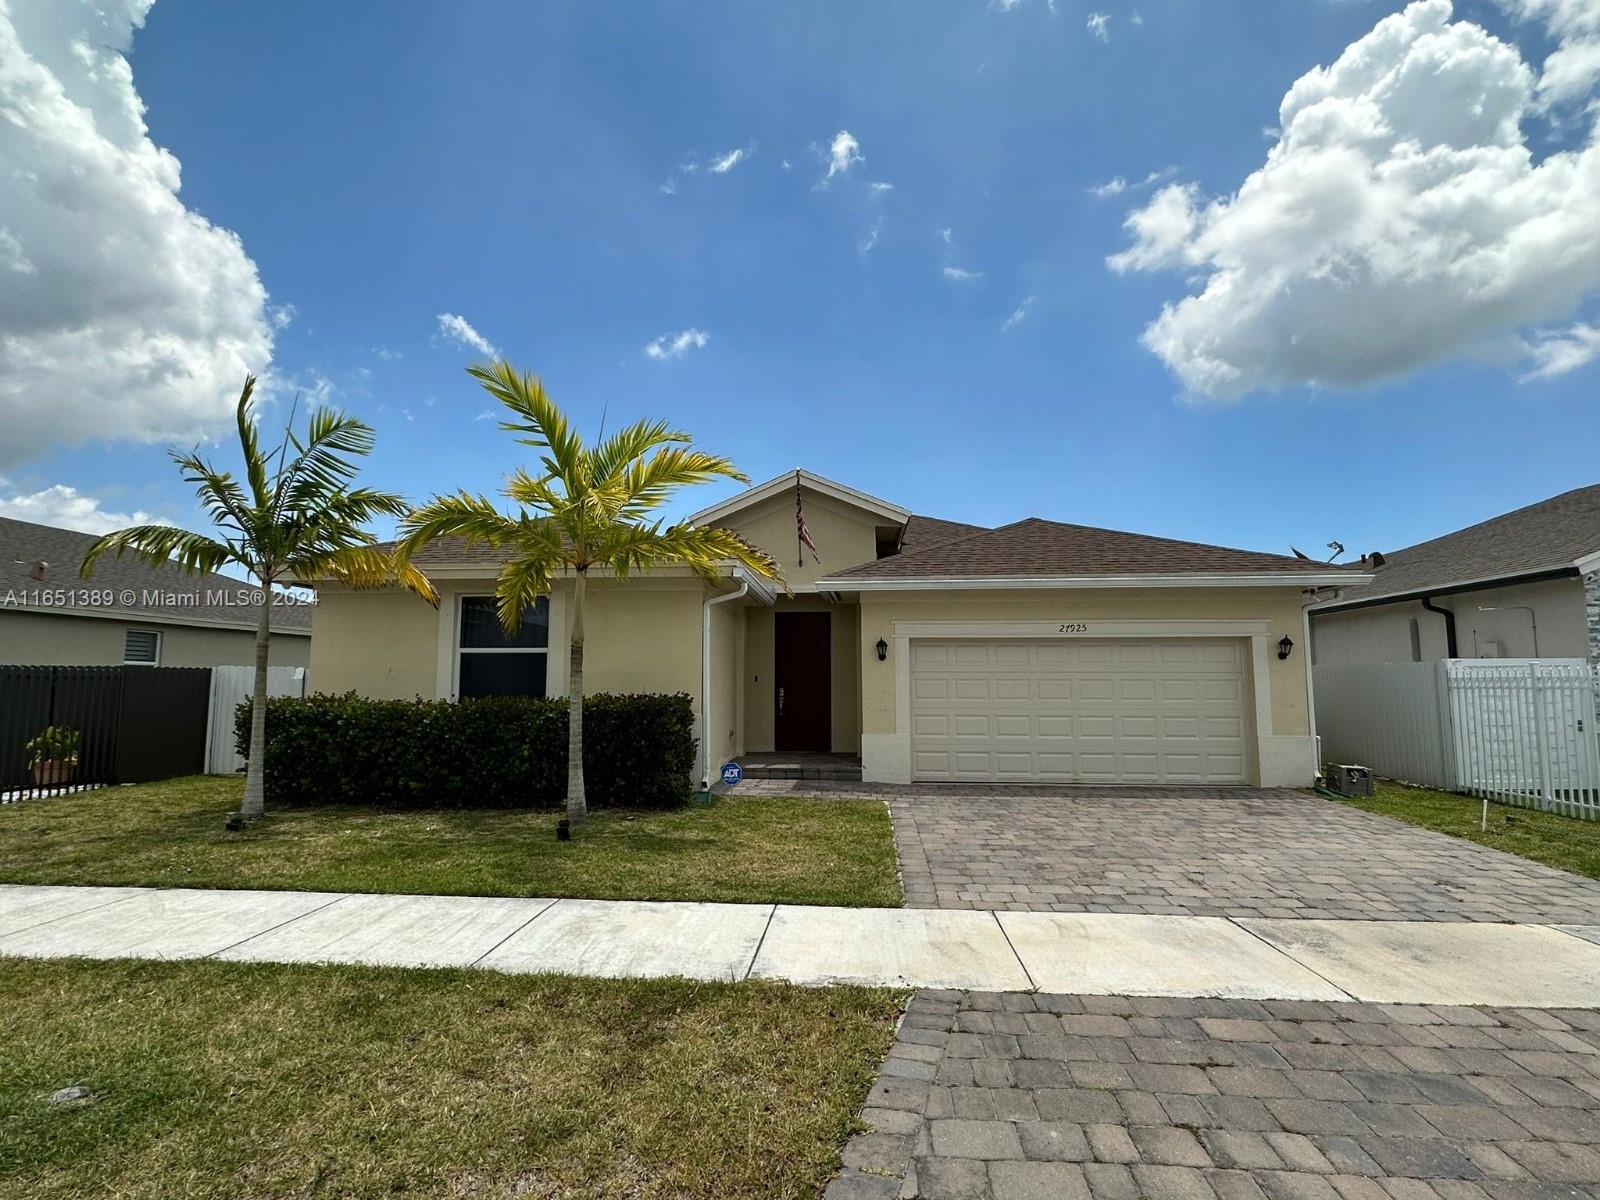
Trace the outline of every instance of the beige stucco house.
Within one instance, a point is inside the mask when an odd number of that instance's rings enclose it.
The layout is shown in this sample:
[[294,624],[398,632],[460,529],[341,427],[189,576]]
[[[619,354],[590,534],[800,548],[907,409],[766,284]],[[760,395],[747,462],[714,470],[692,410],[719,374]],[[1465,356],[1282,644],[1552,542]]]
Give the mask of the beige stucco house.
[[[918,516],[897,505],[800,469],[693,515],[694,522],[728,527],[775,556],[786,571],[787,594],[732,566],[715,586],[683,570],[660,570],[624,581],[590,580],[584,685],[589,692],[687,692],[698,707],[707,775],[726,759],[769,751],[859,754],[866,782],[954,781],[1298,785],[1311,783],[1315,768],[1304,607],[1308,589],[1368,581],[1366,573],[1284,557],[1033,519],[991,529]],[[313,624],[310,674],[318,690],[401,698],[446,698],[495,693],[559,695],[567,688],[568,584],[559,584],[509,645],[494,622],[491,595],[498,564],[484,549],[440,542],[417,559],[444,595],[438,611],[409,593],[320,589]],[[797,541],[797,491],[817,554]]]

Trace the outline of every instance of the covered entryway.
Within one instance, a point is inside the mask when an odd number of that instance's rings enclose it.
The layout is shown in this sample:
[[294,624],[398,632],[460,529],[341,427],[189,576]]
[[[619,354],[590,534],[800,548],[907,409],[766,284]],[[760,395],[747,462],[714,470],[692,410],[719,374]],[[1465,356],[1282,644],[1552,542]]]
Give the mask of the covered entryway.
[[916,781],[1057,782],[1099,784],[1239,784],[1248,781],[1245,671],[1247,642],[1224,638],[1116,640],[973,639],[911,640],[911,768]]

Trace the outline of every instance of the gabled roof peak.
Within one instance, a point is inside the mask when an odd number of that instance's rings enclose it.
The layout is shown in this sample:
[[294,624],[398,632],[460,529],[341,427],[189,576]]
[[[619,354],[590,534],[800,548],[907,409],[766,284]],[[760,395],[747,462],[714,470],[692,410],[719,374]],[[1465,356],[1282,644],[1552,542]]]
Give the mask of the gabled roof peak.
[[717,504],[692,514],[688,520],[697,525],[712,524],[735,512],[770,499],[794,488],[797,482],[802,487],[865,511],[889,523],[903,525],[911,515],[909,510],[801,467],[797,467],[765,482],[752,486]]

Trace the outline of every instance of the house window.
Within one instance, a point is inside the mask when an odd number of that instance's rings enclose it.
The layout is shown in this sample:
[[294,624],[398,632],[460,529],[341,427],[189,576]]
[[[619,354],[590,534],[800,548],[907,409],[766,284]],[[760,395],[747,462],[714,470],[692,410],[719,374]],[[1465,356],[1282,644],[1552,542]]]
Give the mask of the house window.
[[159,665],[160,635],[158,631],[148,630],[128,630],[125,634],[123,661],[125,665]]
[[516,636],[507,637],[498,618],[494,596],[466,596],[461,599],[458,648],[457,695],[462,698],[492,696],[545,696],[549,637],[549,601],[545,597],[524,611],[522,623]]
[[1412,617],[1409,621],[1409,633],[1411,653],[1411,661],[1415,663],[1423,661],[1419,621]]

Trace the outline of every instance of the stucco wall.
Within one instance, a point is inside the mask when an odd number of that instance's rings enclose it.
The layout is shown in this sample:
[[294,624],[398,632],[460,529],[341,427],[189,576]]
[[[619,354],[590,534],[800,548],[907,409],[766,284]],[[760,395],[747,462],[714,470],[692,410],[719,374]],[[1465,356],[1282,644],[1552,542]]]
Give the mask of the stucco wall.
[[[159,666],[188,667],[223,665],[254,665],[254,631],[213,629],[102,618],[87,618],[0,610],[0,665],[123,665],[125,633],[131,629],[158,631],[161,636]],[[274,634],[271,645],[273,664],[295,667],[308,664],[310,639],[306,635]]]
[[430,605],[410,592],[352,592],[331,586],[320,588],[313,616],[309,679],[310,690],[339,694],[353,690],[367,697],[389,699],[433,698],[436,694],[436,665],[439,615]]
[[[315,690],[337,692],[351,690],[378,698],[450,697],[453,684],[456,615],[460,596],[493,594],[493,580],[436,580],[442,598],[438,612],[413,594],[398,592],[350,592],[331,587],[322,589],[314,616],[310,680]],[[700,605],[707,587],[696,578],[637,578],[627,581],[592,579],[587,588],[584,692],[685,692],[698,699],[700,687]],[[565,695],[572,612],[570,581],[561,581],[551,597],[551,648],[547,663],[547,695]]]
[[818,596],[802,596],[780,599],[774,608],[752,608],[747,611],[743,673],[745,752],[771,752],[775,743],[774,614],[778,612],[825,611],[831,614],[831,642],[830,681],[831,687],[832,749],[839,753],[860,753],[860,677],[859,609],[853,604],[833,604]]
[[[1588,658],[1590,650],[1582,581],[1576,577],[1474,591],[1436,598],[1435,604],[1456,613],[1458,652],[1460,657],[1557,658]],[[1337,612],[1311,614],[1315,661],[1318,665],[1332,665],[1413,661],[1410,621],[1417,620],[1422,662],[1447,657],[1445,618],[1422,608],[1419,600]],[[1530,613],[1514,606],[1532,606],[1538,625],[1538,646],[1536,655]],[[1500,611],[1479,612],[1480,605]]]
[[797,556],[795,501],[792,489],[721,522],[774,557],[791,587],[809,587],[819,577],[877,559],[876,524],[870,515],[808,489],[803,491],[804,511],[808,529],[817,548],[818,563],[809,550]]

